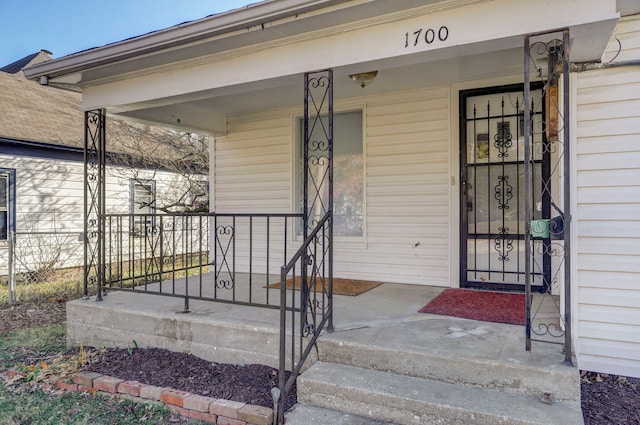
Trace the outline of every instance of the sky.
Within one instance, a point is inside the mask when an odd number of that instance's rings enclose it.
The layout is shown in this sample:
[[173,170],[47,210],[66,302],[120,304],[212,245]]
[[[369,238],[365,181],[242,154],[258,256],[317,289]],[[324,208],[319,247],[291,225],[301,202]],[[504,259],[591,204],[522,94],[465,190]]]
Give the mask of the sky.
[[0,67],[4,66],[43,49],[48,50],[57,58],[80,51],[100,46],[210,15],[245,6],[259,0],[105,0],[101,1],[79,0],[0,0]]

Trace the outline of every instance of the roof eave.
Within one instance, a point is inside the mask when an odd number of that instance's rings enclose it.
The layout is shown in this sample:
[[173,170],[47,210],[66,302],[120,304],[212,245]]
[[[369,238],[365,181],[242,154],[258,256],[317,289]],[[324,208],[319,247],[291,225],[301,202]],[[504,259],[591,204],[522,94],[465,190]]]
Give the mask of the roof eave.
[[240,30],[328,7],[334,5],[351,1],[346,0],[267,0],[262,2],[207,17],[110,44],[100,47],[90,49],[49,61],[37,64],[24,69],[24,74],[28,79],[37,80],[44,76],[51,78],[72,74],[111,63],[124,60],[141,55],[147,54]]

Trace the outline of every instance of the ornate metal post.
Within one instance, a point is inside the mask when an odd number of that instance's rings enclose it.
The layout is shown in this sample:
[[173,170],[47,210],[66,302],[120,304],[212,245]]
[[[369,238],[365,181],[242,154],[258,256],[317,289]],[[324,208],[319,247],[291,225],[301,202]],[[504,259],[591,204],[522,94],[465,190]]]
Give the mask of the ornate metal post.
[[[322,256],[328,256],[321,262],[314,253],[309,252],[309,258],[315,258],[316,265],[325,263],[328,276],[321,276],[323,282],[328,281],[328,307],[327,312],[329,316],[328,329],[333,330],[332,309],[332,284],[333,250],[332,246],[333,234],[333,69],[305,74],[304,122],[303,171],[303,234],[305,239],[327,212],[331,212],[328,223],[328,231],[317,237],[316,248],[322,250]],[[309,284],[307,267],[312,265],[307,261],[303,261],[301,273],[302,285],[302,308],[307,309],[309,302],[309,290],[315,282]],[[316,279],[316,273],[311,273],[312,279]]]
[[85,111],[84,156],[84,297],[89,298],[89,285],[97,284],[97,294],[96,301],[102,301],[102,292],[105,276],[105,222],[104,218],[105,210],[105,176],[106,154],[105,150],[106,138],[106,113],[104,109]]
[[524,41],[524,147],[524,169],[525,227],[525,321],[526,343],[526,351],[531,351],[531,259],[532,255],[531,250],[531,232],[530,225],[532,213],[531,199],[532,195],[531,186],[531,136],[532,130],[531,126],[530,87],[530,40],[529,36],[525,36]]
[[[302,214],[304,243],[290,261],[281,268],[280,313],[280,347],[278,392],[274,391],[274,403],[278,405],[276,418],[279,425],[284,424],[284,412],[287,397],[305,361],[312,350],[322,330],[326,326],[329,331],[333,331],[332,310],[333,283],[332,279],[333,267],[332,262],[333,212],[333,75],[332,69],[304,74],[304,116],[302,120],[303,142],[302,151],[303,209]],[[286,316],[291,310],[291,375],[286,378],[287,323]],[[296,265],[300,263],[300,308],[296,304],[295,288],[297,276]],[[291,272],[293,279],[291,306],[287,305],[286,282]],[[295,324],[298,316],[300,324]]]
[[[526,35],[524,46],[524,71],[525,117],[529,117],[530,103],[531,66],[538,61],[546,61],[546,75],[543,66],[535,67],[537,78],[542,81],[545,99],[545,113],[541,128],[534,129],[530,119],[525,119],[525,188],[526,290],[526,349],[530,352],[532,340],[562,344],[565,364],[572,365],[571,298],[571,218],[570,95],[570,65],[569,50],[570,46],[569,29],[563,29],[561,39],[553,38],[549,41],[531,41],[532,36],[547,39],[560,31]],[[533,260],[536,253],[548,257],[541,265],[551,276],[547,292],[540,294],[539,306],[548,298],[557,310],[557,322],[535,316],[540,307],[532,308],[531,285],[532,266],[542,267]],[[540,191],[541,220],[533,220],[536,193],[532,185],[533,161],[535,156],[542,156],[549,163],[546,174],[543,167],[543,179]],[[557,95],[562,73],[562,99]],[[564,298],[562,305],[555,300],[559,295]],[[554,286],[561,283],[563,287],[553,290]],[[532,227],[535,221],[536,227],[535,233]]]
[[564,151],[564,173],[563,177],[564,185],[564,215],[563,219],[564,241],[564,305],[565,343],[564,347],[565,353],[565,364],[572,365],[572,354],[571,291],[571,198],[570,137],[570,74],[570,63],[569,52],[570,44],[569,29],[563,30],[563,49],[562,53],[563,63],[563,103],[564,125],[563,129]]

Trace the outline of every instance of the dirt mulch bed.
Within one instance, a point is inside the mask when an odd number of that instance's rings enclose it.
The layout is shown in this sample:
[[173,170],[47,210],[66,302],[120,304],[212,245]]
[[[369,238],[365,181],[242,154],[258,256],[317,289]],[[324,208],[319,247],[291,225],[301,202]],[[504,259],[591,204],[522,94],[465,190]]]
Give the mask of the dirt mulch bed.
[[[241,366],[212,363],[189,354],[172,352],[164,349],[154,348],[136,348],[134,349],[106,349],[103,354],[83,369],[122,379],[138,381],[145,384],[172,388],[218,399],[224,399],[272,408],[273,404],[270,390],[278,385],[278,370],[267,366],[257,364]],[[286,407],[288,411],[296,402],[295,385],[287,400]]]
[[[135,380],[145,383],[165,387],[170,387],[200,395],[236,401],[268,407],[273,407],[269,391],[278,384],[277,370],[266,366],[258,365],[238,366],[212,363],[189,354],[177,353],[162,349],[152,348],[143,349],[137,348],[130,352],[126,349],[108,349],[90,365],[86,369],[122,379]],[[582,407],[585,425],[640,425],[640,379],[582,371],[581,377]],[[296,402],[295,387],[287,402],[287,409],[291,408]]]
[[640,424],[640,378],[629,378],[620,376],[581,371],[581,378],[582,408],[585,425],[621,425]]

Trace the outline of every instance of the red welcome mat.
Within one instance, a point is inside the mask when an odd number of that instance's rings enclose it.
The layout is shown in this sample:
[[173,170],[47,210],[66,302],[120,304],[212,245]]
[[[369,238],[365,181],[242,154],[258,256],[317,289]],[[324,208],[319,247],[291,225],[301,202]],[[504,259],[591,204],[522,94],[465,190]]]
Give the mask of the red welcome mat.
[[420,313],[427,313],[458,317],[482,321],[520,325],[525,325],[525,299],[524,294],[486,291],[466,289],[446,289],[428,304],[419,310]]

